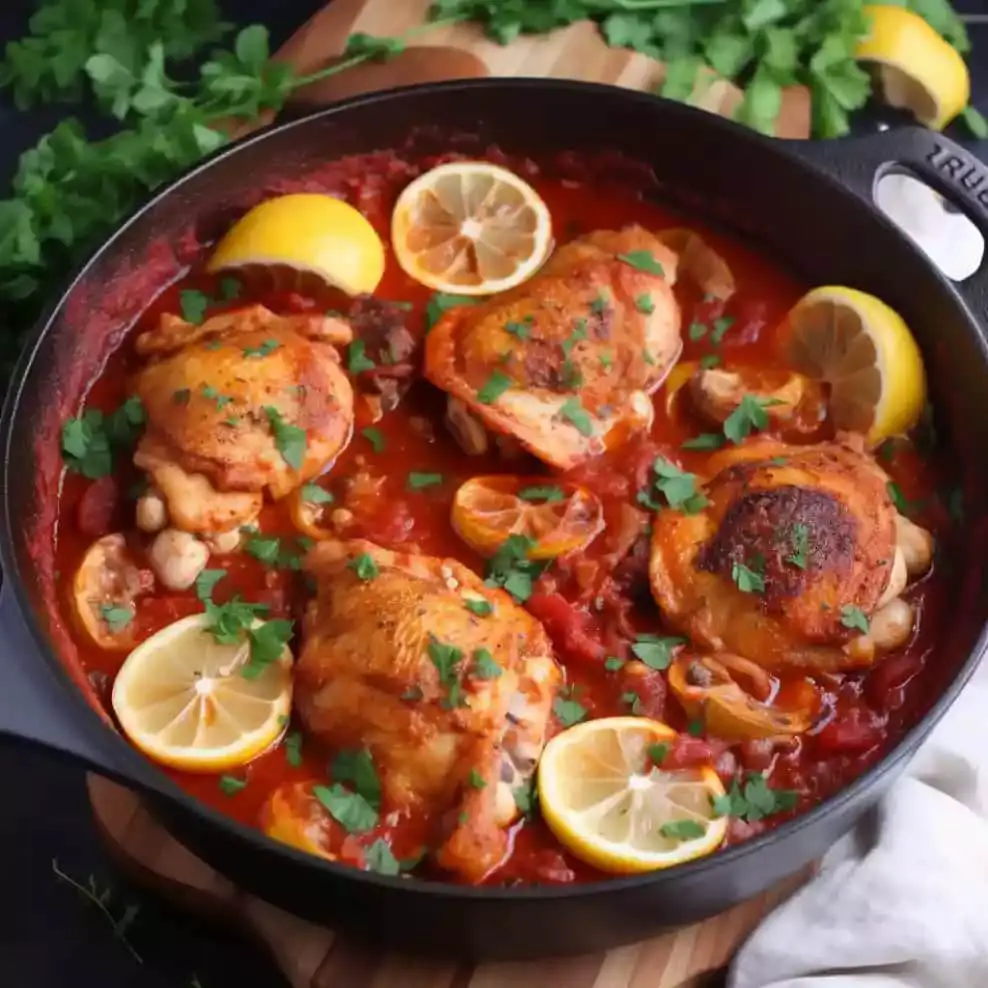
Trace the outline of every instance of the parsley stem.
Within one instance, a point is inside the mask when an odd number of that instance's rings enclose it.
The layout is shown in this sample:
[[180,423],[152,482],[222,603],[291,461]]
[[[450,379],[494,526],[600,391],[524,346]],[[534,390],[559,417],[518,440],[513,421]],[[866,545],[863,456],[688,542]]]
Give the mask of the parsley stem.
[[[376,52],[362,52],[328,66],[307,75],[298,77],[291,82],[293,91],[342,72],[381,56]],[[463,21],[464,17],[451,17],[430,22],[411,29],[403,34],[391,39],[403,46],[409,41],[421,34]],[[702,0],[702,2],[711,2],[711,0]]]

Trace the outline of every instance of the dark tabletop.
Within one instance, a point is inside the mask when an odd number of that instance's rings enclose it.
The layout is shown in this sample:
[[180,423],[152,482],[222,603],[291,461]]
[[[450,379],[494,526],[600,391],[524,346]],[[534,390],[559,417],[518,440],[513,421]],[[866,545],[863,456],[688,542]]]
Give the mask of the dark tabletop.
[[[4,783],[4,809],[0,818],[0,982],[21,988],[48,988],[70,984],[150,988],[281,988],[286,984],[267,956],[232,933],[191,920],[123,882],[105,857],[91,821],[81,771],[32,749],[0,746],[0,778]],[[240,24],[266,22],[276,47],[325,0],[224,0],[227,19]],[[59,110],[46,108],[21,116],[0,98],[0,183],[11,173],[18,153],[56,123]],[[988,21],[984,0],[955,0],[956,8],[980,15],[969,25],[976,52],[971,67],[976,105],[988,116]],[[20,36],[35,4],[26,0],[0,0],[0,42]],[[117,935],[111,919],[65,879],[95,887],[115,921],[125,920],[125,942]],[[973,147],[988,159],[988,141]],[[874,127],[874,117],[863,120],[858,128]],[[956,127],[953,136],[964,141],[964,132]],[[66,878],[57,876],[55,862]]]

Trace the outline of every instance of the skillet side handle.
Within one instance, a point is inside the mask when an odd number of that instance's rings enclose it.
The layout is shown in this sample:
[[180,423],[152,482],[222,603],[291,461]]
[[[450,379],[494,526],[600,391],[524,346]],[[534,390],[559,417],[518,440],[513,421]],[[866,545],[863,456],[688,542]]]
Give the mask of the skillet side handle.
[[115,763],[108,738],[102,737],[107,729],[98,723],[96,714],[83,708],[83,701],[73,704],[72,699],[38,655],[38,648],[23,620],[9,583],[6,579],[0,593],[0,741],[29,742],[82,762],[87,767],[99,773],[119,779],[124,775]]
[[[787,141],[789,148],[875,208],[875,191],[877,183],[883,175],[896,172],[912,173],[946,198],[972,221],[985,240],[988,258],[988,166],[963,147],[937,132],[919,127],[908,127],[859,138],[847,138],[829,141]],[[988,309],[988,263],[983,262],[978,271],[963,282],[954,285],[974,313],[981,317]]]

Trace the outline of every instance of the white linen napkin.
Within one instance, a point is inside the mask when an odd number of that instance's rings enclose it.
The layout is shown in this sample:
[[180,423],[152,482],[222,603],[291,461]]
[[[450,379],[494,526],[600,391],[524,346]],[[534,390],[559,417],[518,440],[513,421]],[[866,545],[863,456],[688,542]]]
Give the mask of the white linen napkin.
[[[984,663],[882,803],[824,857],[819,875],[769,916],[746,942],[734,960],[728,978],[728,988],[988,988],[988,663]],[[966,217],[945,212],[940,197],[912,179],[892,182],[887,178],[881,204],[948,275],[973,273],[982,261],[983,242]]]

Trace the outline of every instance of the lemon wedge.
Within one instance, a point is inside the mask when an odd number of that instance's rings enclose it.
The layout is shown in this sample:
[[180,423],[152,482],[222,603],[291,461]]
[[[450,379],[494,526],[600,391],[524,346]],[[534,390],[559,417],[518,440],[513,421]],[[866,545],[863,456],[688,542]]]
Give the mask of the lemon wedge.
[[796,369],[830,385],[829,412],[837,429],[865,435],[871,447],[911,429],[918,421],[926,401],[927,385],[922,355],[906,323],[894,310],[873,295],[842,286],[824,286],[808,292],[787,316],[790,329],[789,356]]
[[221,772],[245,764],[275,743],[282,736],[290,714],[292,694],[292,656],[287,646],[278,660],[265,665],[256,675],[244,676],[249,644],[219,644],[208,630],[208,616],[200,613],[170,624],[132,650],[116,676],[111,698],[113,709],[125,734],[142,751],[156,761],[184,771],[206,773]]
[[371,224],[357,209],[342,200],[324,194],[288,194],[262,202],[244,215],[218,243],[207,265],[207,270],[214,272],[261,268],[284,267],[315,276],[325,283],[352,295],[374,292],[384,274],[385,256],[383,243]]
[[662,748],[677,736],[666,724],[639,717],[612,717],[584,722],[555,736],[545,748],[538,771],[538,792],[542,815],[553,833],[576,857],[604,871],[614,873],[638,873],[670,867],[713,852],[725,838],[728,819],[714,815],[713,800],[725,794],[724,786],[711,766],[666,771],[655,765]]
[[922,124],[940,131],[968,105],[970,97],[970,76],[962,56],[918,14],[899,6],[873,4],[864,6],[863,12],[870,22],[869,34],[854,49],[854,59],[873,64],[882,97],[889,105],[910,111]]
[[473,296],[495,294],[519,285],[535,273],[550,253],[553,227],[547,205],[529,184],[507,169],[480,160],[442,164],[420,176],[402,191],[392,215],[391,241],[399,264],[409,276],[437,291]]

